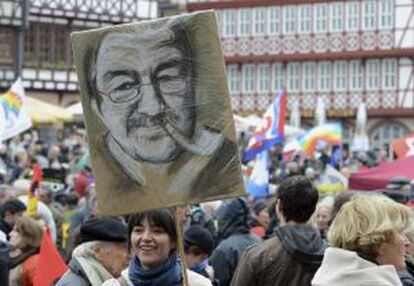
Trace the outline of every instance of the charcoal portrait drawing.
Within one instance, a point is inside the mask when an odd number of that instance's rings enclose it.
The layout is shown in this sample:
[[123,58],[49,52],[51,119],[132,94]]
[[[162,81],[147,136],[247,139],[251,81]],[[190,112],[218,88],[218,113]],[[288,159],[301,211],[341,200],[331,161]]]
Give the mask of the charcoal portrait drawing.
[[[200,32],[201,22],[206,20],[215,21],[213,11],[103,29],[75,34],[72,38],[84,109],[88,114],[85,119],[88,132],[92,163],[96,177],[100,207],[104,213],[116,214],[234,196],[243,194],[243,184],[241,179],[238,149],[235,141],[229,101],[223,68],[222,57],[214,56],[220,48],[211,44],[200,46]],[[82,41],[89,34],[96,44],[85,45]],[[221,75],[224,79],[217,82],[214,78]],[[212,53],[209,63],[206,51]]]

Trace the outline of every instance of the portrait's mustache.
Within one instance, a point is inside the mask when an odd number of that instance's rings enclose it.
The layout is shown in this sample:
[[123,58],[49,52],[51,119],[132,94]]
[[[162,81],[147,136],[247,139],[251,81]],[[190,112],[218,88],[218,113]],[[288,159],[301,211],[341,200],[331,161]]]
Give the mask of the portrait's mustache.
[[155,115],[150,115],[143,113],[135,112],[128,118],[127,125],[127,130],[128,132],[133,129],[136,128],[144,128],[157,126],[164,127],[167,121],[173,121],[173,123],[176,119],[176,115],[171,111],[169,112],[165,111],[159,113]]
[[190,138],[181,131],[177,125],[177,116],[173,110],[167,110],[154,115],[150,115],[143,113],[135,112],[128,118],[127,125],[127,133],[136,128],[141,128],[159,126],[163,128],[171,137],[175,141],[186,150],[192,153],[203,156],[211,156],[224,141],[224,136],[220,133],[213,132],[208,130],[200,130]]

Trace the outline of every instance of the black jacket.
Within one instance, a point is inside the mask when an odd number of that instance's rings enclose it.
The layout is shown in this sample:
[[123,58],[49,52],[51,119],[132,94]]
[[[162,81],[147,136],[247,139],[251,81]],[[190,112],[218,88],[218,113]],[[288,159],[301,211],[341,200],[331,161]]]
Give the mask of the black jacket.
[[244,251],[249,246],[255,244],[260,243],[261,239],[254,234],[250,232],[248,223],[249,211],[246,202],[242,199],[238,198],[224,203],[217,211],[218,229],[218,237],[220,241],[217,247],[213,252],[210,258],[211,265],[213,266],[215,276],[218,280],[221,286],[226,286],[230,284],[233,274]]
[[11,246],[4,242],[0,242],[0,285],[8,286],[9,282],[9,268],[10,256],[9,254],[11,250]]

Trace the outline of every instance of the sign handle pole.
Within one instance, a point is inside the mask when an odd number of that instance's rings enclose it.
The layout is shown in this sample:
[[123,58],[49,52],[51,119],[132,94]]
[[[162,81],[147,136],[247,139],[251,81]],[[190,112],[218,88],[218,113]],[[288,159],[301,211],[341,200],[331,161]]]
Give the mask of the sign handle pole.
[[184,242],[183,235],[183,231],[182,227],[180,223],[179,210],[179,206],[175,208],[175,217],[177,233],[177,245],[179,254],[181,258],[182,271],[183,281],[184,281],[183,286],[189,286],[187,274],[186,268],[187,270],[184,248],[183,240]]

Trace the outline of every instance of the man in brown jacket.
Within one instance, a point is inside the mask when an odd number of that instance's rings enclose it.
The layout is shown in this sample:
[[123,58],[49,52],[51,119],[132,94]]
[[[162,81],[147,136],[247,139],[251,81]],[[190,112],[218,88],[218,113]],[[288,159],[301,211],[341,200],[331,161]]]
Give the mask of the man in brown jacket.
[[279,186],[276,198],[276,212],[280,220],[280,225],[275,231],[275,237],[269,239],[259,245],[247,249],[240,262],[233,277],[231,286],[252,286],[256,285],[265,286],[275,286],[279,285],[288,286],[300,286],[311,285],[311,281],[316,271],[319,267],[322,261],[327,242],[322,239],[317,231],[307,224],[307,222],[313,213],[318,200],[318,193],[316,189],[308,179],[302,176],[295,176],[287,179]]

